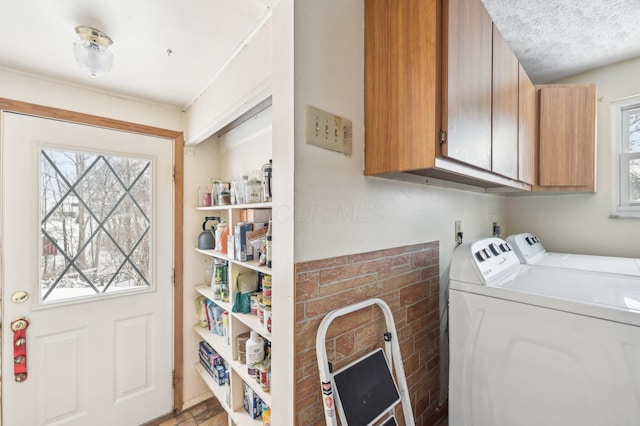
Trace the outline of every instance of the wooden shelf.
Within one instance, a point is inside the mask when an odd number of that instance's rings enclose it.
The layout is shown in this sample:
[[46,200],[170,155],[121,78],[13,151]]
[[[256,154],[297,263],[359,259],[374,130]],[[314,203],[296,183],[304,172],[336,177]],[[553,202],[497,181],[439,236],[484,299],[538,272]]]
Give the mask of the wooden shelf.
[[[259,318],[257,315],[232,312],[232,304],[230,303],[212,299],[213,293],[208,286],[201,285],[194,288],[199,292],[199,293],[211,300],[241,322],[258,333],[267,340],[271,341],[271,336],[265,333],[263,325],[260,322]],[[206,329],[198,328],[201,330],[207,331]]]
[[232,354],[232,349],[230,345],[226,345],[222,337],[209,333],[208,330],[198,327],[194,327],[195,331],[216,350],[217,353],[228,363],[229,367],[249,385],[267,405],[271,407],[271,397],[269,392],[266,392],[262,389],[260,384],[256,382],[255,378],[251,377],[248,373],[246,364],[242,364],[239,360],[234,360]]
[[270,275],[272,274],[272,269],[267,267],[263,265],[259,265],[259,260],[245,261],[240,261],[229,258],[228,254],[223,254],[212,249],[206,250],[195,248],[196,252],[204,255],[209,256],[228,261],[228,262],[259,272]]
[[[242,382],[246,383],[265,404],[273,409],[271,396],[269,392],[265,392],[255,378],[249,376],[246,364],[241,364],[237,357],[237,351],[235,347],[237,336],[248,330],[254,330],[263,338],[271,343],[271,336],[267,335],[257,315],[237,313],[232,312],[234,299],[237,291],[234,291],[235,279],[240,273],[251,271],[272,275],[272,269],[259,265],[259,260],[241,262],[230,258],[228,254],[223,254],[212,249],[206,250],[195,248],[196,253],[210,257],[227,261],[229,265],[228,275],[229,279],[229,301],[215,300],[213,291],[208,283],[199,284],[194,287],[197,293],[205,297],[229,313],[229,339],[213,334],[206,328],[194,327],[195,332],[215,349],[225,361],[229,370],[230,378],[230,404],[226,404],[227,395],[225,387],[217,385],[205,369],[199,365],[196,366],[207,385],[225,408],[231,421],[236,425],[245,426],[262,426],[262,418],[254,419],[245,411],[242,405]],[[224,217],[229,225],[229,230],[232,234],[234,226],[241,221],[241,209],[267,209],[272,208],[272,203],[264,203],[203,207],[196,207],[197,212],[218,212],[211,215]]]
[[243,408],[235,411],[231,411],[226,402],[227,398],[226,394],[227,390],[225,385],[219,386],[204,368],[203,366],[198,363],[195,367],[201,377],[205,382],[207,386],[218,400],[220,401],[220,404],[231,418],[236,426],[263,426],[262,418],[253,419]]
[[246,364],[242,364],[237,360],[229,362],[230,367],[236,372],[249,387],[251,387],[267,406],[271,407],[271,396],[269,392],[266,392],[262,389],[260,384],[256,382],[255,378],[249,376]]
[[266,340],[271,341],[271,336],[265,333],[263,325],[260,323],[259,316],[251,314],[246,314],[234,312],[232,315],[240,321],[259,334]]
[[271,208],[273,203],[269,202],[264,202],[262,203],[238,204],[218,206],[196,207],[196,211],[220,211],[234,209],[250,209]]
[[219,401],[221,406],[226,410],[228,414],[232,416],[233,414],[227,403],[227,399],[225,385],[219,386],[214,380],[211,376],[200,363],[199,363],[194,366],[200,375],[214,395]]
[[226,343],[224,337],[211,333],[208,329],[195,326],[194,329],[198,335],[210,345],[225,361],[230,362],[233,360],[233,349],[230,345]]
[[225,302],[221,300],[214,300],[214,293],[209,286],[203,284],[195,287],[195,290],[199,293],[219,306],[223,309],[231,314],[232,306],[231,302]]

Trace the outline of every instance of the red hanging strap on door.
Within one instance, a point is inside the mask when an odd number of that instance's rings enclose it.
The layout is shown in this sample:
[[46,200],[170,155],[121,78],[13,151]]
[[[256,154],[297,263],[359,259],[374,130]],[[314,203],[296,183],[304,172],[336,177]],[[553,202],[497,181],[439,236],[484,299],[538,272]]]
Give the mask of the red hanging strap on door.
[[14,333],[13,340],[14,362],[14,374],[16,382],[23,382],[28,378],[27,371],[26,335],[26,330],[30,324],[26,318],[27,317],[19,317],[11,322],[11,328]]

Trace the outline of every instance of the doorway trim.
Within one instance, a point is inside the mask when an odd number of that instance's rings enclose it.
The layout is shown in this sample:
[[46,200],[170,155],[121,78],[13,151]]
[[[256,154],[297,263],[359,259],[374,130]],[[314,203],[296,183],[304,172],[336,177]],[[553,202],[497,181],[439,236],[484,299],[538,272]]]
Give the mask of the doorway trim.
[[184,136],[183,132],[165,129],[82,113],[3,98],[0,98],[0,112],[6,111],[88,125],[170,139],[174,140],[174,266],[173,281],[174,289],[173,303],[174,345],[173,378],[173,411],[177,412],[183,409],[183,356],[183,259],[184,177]]

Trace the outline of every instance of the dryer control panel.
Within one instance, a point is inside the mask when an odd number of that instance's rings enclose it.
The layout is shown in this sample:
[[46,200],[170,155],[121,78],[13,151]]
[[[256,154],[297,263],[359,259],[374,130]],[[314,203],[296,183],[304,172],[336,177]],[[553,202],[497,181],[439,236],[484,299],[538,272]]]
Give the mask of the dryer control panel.
[[520,263],[510,244],[503,240],[498,238],[488,238],[470,242],[462,245],[457,248],[452,259],[450,273],[450,279],[471,283],[485,285],[507,274],[512,273],[514,268],[519,268]]
[[545,253],[545,248],[538,237],[530,233],[523,233],[519,234],[510,235],[506,240],[512,247],[522,264],[532,263]]

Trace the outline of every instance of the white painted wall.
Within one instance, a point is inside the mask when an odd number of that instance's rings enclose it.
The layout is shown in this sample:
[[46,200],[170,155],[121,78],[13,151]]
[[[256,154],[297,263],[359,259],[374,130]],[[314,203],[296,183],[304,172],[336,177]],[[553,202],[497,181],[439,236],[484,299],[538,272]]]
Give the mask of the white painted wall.
[[[506,223],[506,197],[438,188],[363,176],[364,160],[364,0],[328,0],[324,1],[296,0],[295,5],[295,258],[296,262],[432,241],[440,241],[440,270],[442,286],[441,306],[445,306],[444,291],[447,283],[448,269],[454,247],[454,220],[461,220],[465,240],[491,235],[493,222]],[[347,156],[308,145],[304,141],[305,107],[308,103],[353,121],[353,155]],[[442,397],[447,396],[443,377]],[[443,350],[440,359],[445,360],[447,352]],[[443,373],[446,377],[446,362]]]
[[184,268],[183,279],[184,291],[183,310],[184,314],[183,335],[183,349],[184,353],[183,362],[184,381],[183,395],[185,407],[190,407],[211,396],[210,392],[205,383],[194,368],[198,358],[198,344],[200,340],[192,328],[198,323],[195,301],[199,294],[194,290],[195,286],[204,283],[204,271],[206,257],[198,254],[193,250],[197,245],[197,239],[202,229],[201,225],[206,215],[202,212],[196,211],[198,186],[210,185],[210,177],[220,175],[217,138],[212,137],[210,142],[185,147],[184,158],[184,180],[185,184],[184,201]]
[[240,172],[246,172],[250,179],[254,171],[260,172],[263,165],[272,158],[272,109],[269,107],[249,119],[236,128],[230,130],[219,138],[219,158],[224,159],[220,164],[221,175],[225,181],[240,180]]
[[294,87],[296,86],[294,48],[296,42],[294,38],[295,32],[294,6],[300,0],[279,0],[273,10],[273,92],[273,108],[272,115],[274,186],[273,214],[274,254],[273,270],[274,284],[273,305],[277,307],[273,312],[273,324],[272,341],[278,343],[272,346],[272,372],[271,393],[279,403],[272,412],[272,425],[294,425],[294,399],[295,369],[292,364],[295,351],[295,307],[294,264],[295,248],[293,243],[295,230],[293,211],[295,199],[294,190],[295,116]]
[[186,144],[196,144],[201,142],[218,131],[241,114],[247,111],[259,102],[265,99],[271,94],[272,50],[272,20],[268,19],[265,23],[218,75],[212,77],[212,81],[206,89],[194,103],[186,109],[184,116],[185,140]]
[[[461,220],[465,239],[490,235],[493,221],[505,222],[506,202],[504,197],[431,187],[364,176],[364,82],[363,78],[364,56],[364,2],[334,0],[322,1],[305,0],[296,2],[295,65],[295,125],[295,213],[296,219],[295,262],[436,240],[441,241],[441,270],[448,266],[454,243],[454,220]],[[304,140],[305,108],[307,103],[353,120],[353,154],[349,156],[307,145]]]
[[0,68],[0,97],[88,114],[178,131],[182,131],[182,114],[180,109],[129,98],[113,93],[98,91],[79,86],[19,73]]
[[599,101],[597,105],[597,190],[596,194],[556,195],[540,195],[509,198],[507,202],[507,227],[509,233],[532,232],[539,236],[546,249],[550,251],[616,256],[640,257],[640,219],[611,219],[612,207],[611,176],[611,138],[610,105],[611,101],[630,96],[640,94],[640,57],[566,79],[561,82],[588,83],[596,83]]

